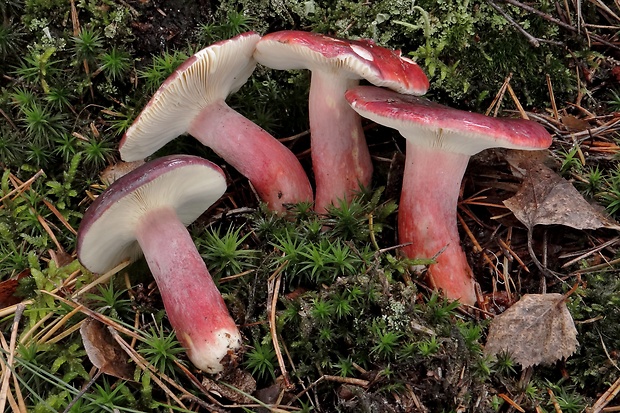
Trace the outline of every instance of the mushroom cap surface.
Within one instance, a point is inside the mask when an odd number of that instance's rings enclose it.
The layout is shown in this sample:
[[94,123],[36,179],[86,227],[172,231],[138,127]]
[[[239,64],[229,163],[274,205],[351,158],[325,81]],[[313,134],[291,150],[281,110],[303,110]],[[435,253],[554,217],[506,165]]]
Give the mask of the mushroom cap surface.
[[347,40],[311,32],[297,31],[280,31],[267,34],[256,44],[255,59],[260,63],[270,68],[282,70],[303,69],[332,71],[336,77],[339,71],[341,76],[351,79],[365,79],[375,85],[387,87],[404,94],[424,95],[429,87],[429,80],[419,66],[409,58],[402,56],[400,51],[391,50],[380,46],[369,40]]
[[173,208],[183,225],[189,225],[222,196],[226,189],[226,180],[223,172],[218,166],[203,158],[187,155],[173,155],[160,158],[149,162],[121,177],[111,185],[93,202],[84,215],[78,232],[77,252],[80,262],[91,271],[97,273],[104,273],[126,259],[133,261],[143,255],[135,236],[136,227],[140,222],[141,218],[153,210],[161,208]]
[[540,150],[549,147],[553,138],[543,126],[533,121],[522,119],[496,118],[444,106],[419,97],[399,94],[392,91],[370,86],[359,86],[346,91],[345,97],[355,111],[362,116],[380,124],[396,129],[407,139],[415,142],[415,144],[452,152],[473,155],[485,149],[496,147],[525,150]]
[[223,100],[229,95],[237,91],[247,80],[256,66],[256,62],[252,56],[256,45],[260,37],[257,33],[248,32],[229,39],[215,43],[199,51],[184,62],[166,79],[141,112],[122,138],[119,149],[123,161],[135,161],[149,156],[173,139],[185,133],[192,122],[202,109],[215,101]]

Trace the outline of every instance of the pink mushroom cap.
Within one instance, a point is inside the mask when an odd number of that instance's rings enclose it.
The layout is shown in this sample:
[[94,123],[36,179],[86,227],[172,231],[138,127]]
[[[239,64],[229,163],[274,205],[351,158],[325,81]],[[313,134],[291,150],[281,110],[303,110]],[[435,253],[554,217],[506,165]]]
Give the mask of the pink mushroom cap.
[[401,93],[419,95],[426,93],[429,86],[428,79],[419,66],[409,58],[402,56],[400,51],[391,50],[377,45],[370,40],[347,40],[310,32],[296,31],[280,31],[265,35],[257,44],[254,56],[258,62],[270,68],[283,70],[308,69],[312,72],[309,101],[309,111],[313,167],[316,184],[315,209],[321,213],[340,199],[349,199],[361,186],[369,186],[372,175],[372,163],[359,117],[352,111],[344,98],[345,91],[358,84],[360,79],[364,79],[376,85],[388,87]]
[[461,247],[456,220],[456,212],[460,185],[470,156],[488,148],[497,147],[525,150],[541,150],[550,146],[552,138],[545,128],[535,122],[522,119],[495,118],[447,107],[418,97],[401,95],[392,91],[369,86],[360,86],[346,92],[346,97],[352,108],[362,116],[378,123],[398,130],[407,140],[405,169],[398,218],[400,243],[412,243],[402,249],[405,255],[413,258],[437,256],[436,263],[429,266],[429,280],[433,286],[444,291],[447,297],[471,305],[476,302],[473,274]]
[[86,211],[78,232],[77,247],[78,258],[85,267],[96,273],[104,273],[125,260],[133,261],[144,255],[158,286],[169,319],[181,344],[187,348],[189,358],[201,370],[211,373],[222,371],[227,363],[234,360],[235,352],[241,345],[240,333],[191,238],[185,227],[197,218],[226,191],[225,175],[218,166],[202,158],[186,155],[163,157],[147,163],[119,178],[102,193]]

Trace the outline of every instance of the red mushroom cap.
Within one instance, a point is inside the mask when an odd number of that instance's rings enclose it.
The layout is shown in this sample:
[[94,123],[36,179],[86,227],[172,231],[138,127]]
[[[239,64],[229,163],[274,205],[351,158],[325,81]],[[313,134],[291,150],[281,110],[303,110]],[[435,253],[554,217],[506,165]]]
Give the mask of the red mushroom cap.
[[365,79],[377,86],[384,86],[404,94],[422,95],[426,93],[429,87],[428,79],[420,67],[410,59],[401,55],[400,51],[391,50],[377,45],[372,40],[347,40],[316,33],[300,31],[280,31],[265,35],[257,44],[254,56],[258,62],[268,67],[281,70],[298,69],[306,69],[341,70],[350,79]]
[[432,102],[423,98],[399,94],[389,90],[368,86],[359,86],[346,92],[345,96],[352,108],[362,116],[383,125],[399,130],[405,138],[415,140],[416,145],[427,146],[447,151],[473,155],[485,149],[493,147],[527,150],[537,150],[549,147],[552,142],[552,137],[542,125],[532,121],[521,119],[496,118],[452,108]]

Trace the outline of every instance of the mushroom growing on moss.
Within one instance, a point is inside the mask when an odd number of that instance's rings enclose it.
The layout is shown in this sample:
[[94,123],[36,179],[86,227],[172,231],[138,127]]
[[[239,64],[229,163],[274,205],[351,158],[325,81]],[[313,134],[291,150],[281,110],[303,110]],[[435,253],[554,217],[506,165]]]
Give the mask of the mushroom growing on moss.
[[428,90],[429,81],[419,66],[410,59],[402,56],[400,52],[381,47],[369,40],[346,40],[315,33],[299,31],[280,31],[265,35],[257,44],[254,56],[258,62],[270,68],[283,70],[298,69],[308,69],[312,72],[309,100],[309,116],[311,139],[312,161],[316,187],[315,208],[319,213],[325,213],[330,204],[334,204],[340,199],[348,200],[359,188],[370,184],[373,167],[360,120],[344,98],[345,91],[358,84],[361,78],[379,86],[384,86],[405,94],[423,95]]
[[134,161],[147,157],[181,134],[188,133],[210,148],[251,182],[260,197],[273,211],[285,211],[286,204],[312,201],[312,189],[307,176],[296,156],[270,134],[228,106],[225,101],[228,95],[238,90],[247,80],[257,64],[252,55],[260,36],[250,31],[231,39],[215,43],[199,51],[178,67],[174,73],[163,83],[125,134],[120,144],[120,153],[123,160]]
[[438,256],[435,263],[429,266],[428,274],[431,285],[442,290],[449,299],[457,299],[466,304],[473,305],[476,301],[473,274],[460,243],[456,217],[457,204],[460,187],[470,156],[488,148],[497,147],[526,150],[541,150],[550,146],[552,138],[545,128],[535,122],[521,119],[499,119],[443,106],[418,97],[403,95],[387,90],[370,86],[360,86],[347,91],[346,98],[354,110],[362,116],[378,123],[398,130],[406,139],[406,161],[398,217],[399,242],[411,244],[403,248],[404,254],[413,258]]
[[85,267],[96,273],[103,273],[125,260],[137,260],[143,253],[156,281],[169,319],[179,341],[187,350],[189,358],[199,369],[209,373],[221,372],[236,357],[235,353],[241,346],[241,336],[186,227],[222,196],[226,189],[225,175],[218,166],[202,158],[185,155],[158,158],[141,166],[118,179],[103,192],[86,211],[78,232],[77,247],[78,258]]

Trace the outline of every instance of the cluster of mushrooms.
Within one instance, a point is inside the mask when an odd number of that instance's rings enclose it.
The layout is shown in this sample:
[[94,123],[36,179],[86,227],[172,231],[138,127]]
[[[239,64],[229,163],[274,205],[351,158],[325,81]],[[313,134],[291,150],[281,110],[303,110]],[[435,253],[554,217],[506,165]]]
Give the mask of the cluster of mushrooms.
[[[212,45],[191,56],[162,84],[122,139],[119,151],[124,162],[144,159],[180,135],[190,133],[248,179],[262,200],[274,211],[283,212],[288,204],[313,201],[317,212],[323,214],[332,203],[350,199],[360,186],[369,186],[372,174],[372,164],[362,127],[361,116],[397,130],[407,139],[406,164],[398,215],[399,240],[405,257],[420,258],[437,257],[427,272],[430,285],[442,291],[447,298],[473,305],[476,301],[473,275],[460,244],[456,216],[460,185],[470,156],[491,147],[533,150],[548,148],[552,138],[540,124],[522,119],[499,119],[442,106],[416,96],[427,93],[429,81],[417,64],[397,52],[379,46],[368,40],[347,40],[301,31],[282,31],[260,36],[252,31]],[[242,344],[241,336],[186,228],[226,192],[226,179],[221,169],[210,161],[191,155],[173,155],[152,160],[118,179],[94,201],[85,214],[78,233],[77,253],[82,265],[96,273],[105,273],[124,260],[134,260],[144,255],[159,288],[171,324],[194,365],[207,373],[221,372],[233,361]],[[271,135],[227,105],[225,99],[240,88],[251,75],[257,63],[277,70],[308,69],[312,72],[309,100],[312,164],[315,180],[315,195],[307,175],[294,154]],[[361,78],[376,86],[357,86]]]

